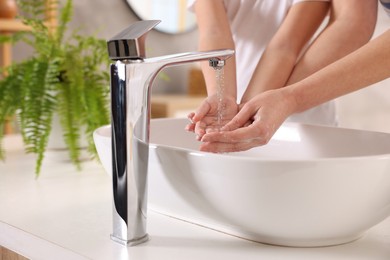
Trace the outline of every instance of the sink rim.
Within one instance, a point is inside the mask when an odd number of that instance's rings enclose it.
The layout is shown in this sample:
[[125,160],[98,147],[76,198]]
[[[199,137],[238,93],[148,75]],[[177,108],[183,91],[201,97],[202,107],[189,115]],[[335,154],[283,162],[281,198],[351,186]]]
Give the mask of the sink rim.
[[[163,147],[173,149],[179,151],[187,151],[190,155],[194,156],[221,157],[231,159],[238,159],[248,161],[259,161],[271,163],[295,163],[293,162],[299,163],[339,161],[361,160],[368,159],[386,160],[390,159],[390,151],[387,153],[367,155],[353,156],[343,156],[303,158],[290,158],[261,157],[237,155],[236,153],[245,153],[246,151],[241,152],[223,153],[216,153],[206,152],[188,148],[150,142],[149,147],[153,149],[157,149],[157,147]],[[103,125],[94,130],[93,136],[97,135],[101,138],[106,139],[111,139],[111,131],[109,130],[109,135],[106,134],[106,132],[102,133],[102,131],[108,131],[105,129],[111,129],[111,125]],[[340,131],[351,131],[357,133],[365,133],[365,132],[373,134],[386,135],[390,137],[390,133],[356,129],[337,127]],[[336,127],[321,126],[297,123],[287,122],[286,125],[298,125],[325,128],[336,128]],[[157,119],[153,119],[150,121],[182,120],[186,118],[158,118]],[[260,147],[255,147],[255,149]]]

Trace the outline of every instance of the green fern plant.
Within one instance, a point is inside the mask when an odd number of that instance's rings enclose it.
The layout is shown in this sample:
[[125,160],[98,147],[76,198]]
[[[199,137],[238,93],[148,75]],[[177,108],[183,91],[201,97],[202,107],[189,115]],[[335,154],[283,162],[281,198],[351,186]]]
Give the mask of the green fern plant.
[[58,26],[52,30],[43,22],[45,0],[18,0],[18,6],[22,13],[27,14],[20,17],[26,25],[32,27],[31,31],[16,34],[10,37],[2,37],[0,41],[22,41],[33,47],[35,55],[19,63],[16,63],[5,69],[6,76],[0,82],[0,158],[4,159],[5,153],[1,145],[4,134],[4,126],[7,119],[15,115],[19,123],[26,151],[37,155],[35,174],[39,175],[47,146],[52,127],[53,115],[57,113],[61,123],[65,143],[69,149],[69,158],[80,169],[80,140],[83,135],[88,139],[88,149],[91,155],[95,157],[95,149],[92,137],[92,133],[94,129],[109,122],[108,100],[109,92],[108,58],[106,54],[106,41],[92,36],[83,36],[76,32],[68,32],[67,26],[71,19],[73,9],[72,0],[67,0],[61,7],[58,20]]

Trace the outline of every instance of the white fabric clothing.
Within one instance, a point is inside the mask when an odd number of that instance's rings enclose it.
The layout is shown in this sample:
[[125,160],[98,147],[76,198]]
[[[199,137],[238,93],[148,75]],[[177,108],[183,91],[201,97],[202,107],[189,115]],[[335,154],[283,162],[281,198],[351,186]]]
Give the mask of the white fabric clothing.
[[[284,20],[291,6],[300,2],[311,1],[323,1],[328,2],[331,0],[224,0],[225,9],[229,20],[234,42],[235,42],[237,79],[237,100],[239,102],[247,87],[254,71],[266,47]],[[331,125],[336,125],[336,118],[335,105],[333,101],[299,114],[292,115],[288,120],[297,122],[318,124]],[[196,0],[189,0],[189,7],[191,11]]]
[[390,0],[380,0],[380,2],[382,5],[384,9],[390,17]]

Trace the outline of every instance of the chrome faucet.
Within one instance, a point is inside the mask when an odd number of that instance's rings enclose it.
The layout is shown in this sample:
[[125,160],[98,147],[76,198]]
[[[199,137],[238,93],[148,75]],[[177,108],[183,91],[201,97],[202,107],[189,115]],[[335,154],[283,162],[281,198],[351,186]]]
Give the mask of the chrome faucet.
[[150,105],[151,87],[156,76],[164,67],[196,61],[209,60],[211,66],[222,67],[226,59],[234,54],[234,50],[222,50],[186,53],[150,58],[145,58],[145,38],[148,32],[156,26],[160,21],[142,21],[134,23],[111,39],[107,41],[109,57],[116,62],[110,65],[111,81],[111,116],[112,138],[112,154],[113,206],[113,231],[111,238],[115,241],[125,245],[132,246],[147,241],[148,237],[146,230],[147,208],[147,181],[149,146],[150,116]]

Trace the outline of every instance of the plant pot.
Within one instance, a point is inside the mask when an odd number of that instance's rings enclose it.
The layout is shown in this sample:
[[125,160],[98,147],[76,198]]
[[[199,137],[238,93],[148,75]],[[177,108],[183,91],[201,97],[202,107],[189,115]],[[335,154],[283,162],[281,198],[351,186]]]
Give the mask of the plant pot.
[[[66,162],[71,162],[69,155],[69,150],[63,138],[64,133],[61,125],[60,120],[57,114],[54,114],[52,124],[52,129],[49,138],[47,148],[45,154],[45,159]],[[87,150],[88,144],[86,136],[82,133],[80,140],[80,145],[81,149],[80,158],[81,161],[89,160],[91,157]]]

